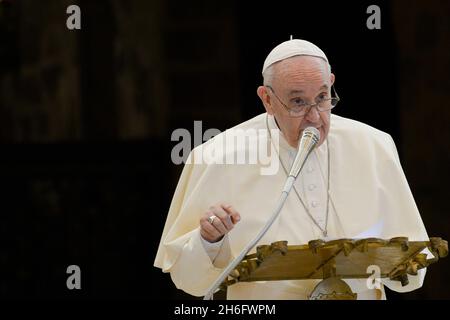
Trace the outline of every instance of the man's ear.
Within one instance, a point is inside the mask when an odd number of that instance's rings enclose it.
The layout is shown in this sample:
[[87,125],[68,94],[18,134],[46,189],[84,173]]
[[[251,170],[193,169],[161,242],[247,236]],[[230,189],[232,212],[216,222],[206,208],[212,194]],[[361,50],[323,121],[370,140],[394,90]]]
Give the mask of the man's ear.
[[330,81],[331,85],[333,85],[335,81],[335,76],[332,72],[330,75]]
[[267,87],[263,86],[259,86],[257,89],[257,94],[261,100],[266,110],[266,111],[269,115],[273,115],[273,108],[272,108],[270,96],[269,96],[267,91]]

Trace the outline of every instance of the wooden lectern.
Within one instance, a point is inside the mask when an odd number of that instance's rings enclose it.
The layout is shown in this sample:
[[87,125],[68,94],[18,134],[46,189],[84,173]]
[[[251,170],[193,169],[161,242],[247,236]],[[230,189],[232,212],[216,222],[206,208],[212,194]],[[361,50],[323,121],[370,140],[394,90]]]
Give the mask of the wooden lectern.
[[[357,295],[351,291],[350,287],[341,278],[368,278],[372,275],[368,271],[370,266],[377,266],[380,273],[380,277],[400,281],[403,286],[408,285],[408,274],[416,275],[418,270],[429,266],[448,254],[448,242],[440,238],[430,238],[430,241],[408,241],[408,237],[397,237],[389,240],[375,238],[359,239],[341,239],[326,242],[322,240],[314,240],[305,245],[288,245],[287,241],[280,241],[267,245],[258,245],[256,253],[248,255],[241,261],[221,286],[221,290],[238,282],[315,279],[323,279],[315,288],[309,298],[313,300],[339,300],[356,299]],[[426,247],[435,256],[431,259],[427,259],[427,254],[421,253]]]

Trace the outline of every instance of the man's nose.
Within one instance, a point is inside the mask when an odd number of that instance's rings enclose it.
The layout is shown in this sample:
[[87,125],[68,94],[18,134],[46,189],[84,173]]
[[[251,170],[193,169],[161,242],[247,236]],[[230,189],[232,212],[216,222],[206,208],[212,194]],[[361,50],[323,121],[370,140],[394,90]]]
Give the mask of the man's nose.
[[310,107],[310,108],[305,116],[306,119],[311,122],[315,122],[319,121],[320,117],[319,111],[318,111],[316,106],[315,106]]

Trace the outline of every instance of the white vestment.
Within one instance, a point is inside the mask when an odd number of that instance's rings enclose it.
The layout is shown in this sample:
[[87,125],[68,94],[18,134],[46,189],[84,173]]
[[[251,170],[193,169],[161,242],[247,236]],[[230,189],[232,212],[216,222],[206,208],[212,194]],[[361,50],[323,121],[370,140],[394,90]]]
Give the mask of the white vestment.
[[[259,164],[196,164],[206,150],[217,147],[222,142],[227,130],[192,151],[182,173],[171,204],[154,265],[166,272],[170,272],[173,281],[178,288],[192,295],[202,296],[232,258],[238,255],[244,246],[251,241],[265,224],[275,207],[286,179],[286,174],[281,166],[274,175],[262,175]],[[390,135],[362,123],[331,114],[331,124],[328,139],[311,154],[295,184],[296,190],[316,222],[324,229],[326,221],[327,185],[328,180],[327,143],[330,151],[330,188],[328,221],[327,226],[328,236],[325,240],[345,238],[362,238],[373,237],[387,239],[404,235],[411,241],[429,241],[428,237],[401,166],[395,145]],[[310,240],[323,238],[321,230],[316,226],[293,190],[290,194],[279,217],[258,244],[269,244],[276,241],[287,240],[289,245],[307,244]],[[289,281],[244,282],[229,286],[227,294],[227,299],[306,299],[319,280],[287,280]],[[206,245],[199,232],[199,220],[209,207],[218,203],[229,203],[241,214],[241,219],[217,247]],[[264,139],[268,140],[266,118],[270,129],[277,128],[273,117],[261,114],[229,130],[241,129],[245,131],[249,129],[264,130]],[[409,285],[402,287],[400,282],[382,279],[383,284],[398,292],[412,291],[422,286],[426,270],[422,268],[417,276],[409,276]],[[289,171],[295,151],[280,134],[278,150],[283,163]],[[373,290],[368,291],[365,279],[344,279],[361,298],[374,299]],[[226,157],[238,150],[226,148]],[[249,142],[247,148],[257,144]],[[277,153],[270,155],[278,158]]]

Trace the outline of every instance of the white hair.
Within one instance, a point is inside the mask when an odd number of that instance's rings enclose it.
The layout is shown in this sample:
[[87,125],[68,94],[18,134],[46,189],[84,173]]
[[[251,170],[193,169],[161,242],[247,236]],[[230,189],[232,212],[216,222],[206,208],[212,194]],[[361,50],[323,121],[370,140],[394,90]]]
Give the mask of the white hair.
[[273,68],[273,64],[266,68],[262,75],[263,75],[263,82],[264,86],[271,86],[272,84],[274,72]]

